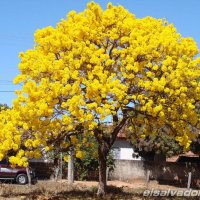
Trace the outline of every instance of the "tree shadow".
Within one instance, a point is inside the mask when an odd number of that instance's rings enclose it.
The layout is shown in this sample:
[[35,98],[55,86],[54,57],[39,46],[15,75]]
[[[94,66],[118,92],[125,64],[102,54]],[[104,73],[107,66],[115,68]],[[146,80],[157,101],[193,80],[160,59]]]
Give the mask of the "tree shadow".
[[[91,188],[88,190],[82,191],[80,190],[66,191],[59,193],[54,197],[53,196],[52,200],[56,200],[60,198],[61,199],[70,199],[71,196],[71,199],[99,199],[97,196],[97,188],[95,187]],[[133,193],[123,191],[123,188],[121,188],[113,186],[108,186],[107,189],[107,193],[104,199],[132,199],[133,195]],[[138,193],[138,197],[139,195],[141,197],[142,193],[140,195]]]
[[15,180],[11,180],[1,179],[0,182],[0,184],[17,184]]

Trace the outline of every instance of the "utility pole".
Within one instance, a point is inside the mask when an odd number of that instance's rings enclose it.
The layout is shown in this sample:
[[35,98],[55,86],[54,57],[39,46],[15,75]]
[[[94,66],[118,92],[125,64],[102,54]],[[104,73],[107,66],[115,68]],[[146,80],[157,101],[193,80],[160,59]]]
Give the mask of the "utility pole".
[[73,146],[70,150],[69,154],[68,169],[68,182],[69,184],[73,184],[74,180],[74,153]]

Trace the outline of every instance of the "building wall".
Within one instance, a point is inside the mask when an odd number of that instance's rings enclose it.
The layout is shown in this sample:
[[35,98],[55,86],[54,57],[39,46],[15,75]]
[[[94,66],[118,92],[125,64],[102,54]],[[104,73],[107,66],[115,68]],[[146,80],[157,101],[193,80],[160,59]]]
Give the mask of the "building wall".
[[166,184],[166,183],[170,183],[174,185],[178,184],[177,185],[186,187],[189,173],[190,171],[192,174],[192,185],[197,185],[198,183],[200,188],[200,163],[188,163],[166,162],[159,162],[147,161],[125,160],[115,160],[115,166],[114,171],[110,172],[109,175],[109,179],[112,180],[117,180],[130,181],[138,179],[142,179],[145,181],[147,177],[147,172],[149,169],[150,173],[150,179],[153,179],[158,181],[158,182]]
[[141,157],[133,157],[134,152],[134,148],[127,140],[123,139],[117,139],[113,145],[112,148],[111,152],[112,152],[114,159],[119,160],[141,160]]
[[[200,188],[200,164],[194,163],[182,163],[166,162],[162,162],[158,163],[158,162],[147,161],[125,160],[115,160],[115,166],[114,171],[110,172],[108,179],[110,180],[133,181],[138,179],[146,181],[147,175],[147,171],[150,170],[150,179],[156,180],[162,184],[169,184],[179,186],[187,187],[188,175],[190,171],[192,174],[192,181],[191,186]],[[32,162],[34,163],[30,163],[30,166],[35,169],[37,177],[40,179],[49,179],[53,177],[53,171],[54,167],[52,163],[38,163]],[[89,180],[94,180],[98,181],[98,173],[91,172]],[[63,169],[63,178],[66,178],[67,173],[67,169]],[[78,176],[74,176],[77,180]]]
[[109,178],[112,180],[121,180],[123,181],[135,179],[145,179],[146,175],[146,171],[144,169],[143,165],[143,161],[127,160],[115,160],[115,166],[114,171],[110,172],[109,174]]

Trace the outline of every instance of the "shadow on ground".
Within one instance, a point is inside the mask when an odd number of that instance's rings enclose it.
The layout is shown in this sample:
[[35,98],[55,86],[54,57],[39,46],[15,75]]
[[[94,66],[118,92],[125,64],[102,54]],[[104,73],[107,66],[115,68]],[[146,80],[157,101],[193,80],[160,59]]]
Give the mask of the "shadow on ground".
[[[199,200],[199,197],[173,197],[175,196],[167,197],[160,197],[162,196],[154,197],[144,197],[143,194],[143,190],[134,190],[129,192],[125,192],[123,188],[118,188],[113,186],[109,186],[107,192],[107,194],[105,198],[97,198],[96,194],[97,190],[97,188],[92,186],[89,190],[83,191],[75,189],[71,191],[66,191],[60,192],[56,194],[46,194],[41,191],[37,192],[38,191],[34,191],[24,198],[24,200],[86,200],[104,199],[107,200],[161,200],[173,200],[171,199],[180,200],[184,200],[188,199],[193,200]],[[22,197],[25,194],[21,194]]]

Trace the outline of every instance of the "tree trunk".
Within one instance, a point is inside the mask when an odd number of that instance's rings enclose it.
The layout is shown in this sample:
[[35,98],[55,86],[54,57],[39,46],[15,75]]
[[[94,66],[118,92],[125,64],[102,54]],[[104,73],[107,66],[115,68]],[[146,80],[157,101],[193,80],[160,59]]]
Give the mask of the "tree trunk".
[[102,147],[104,146],[99,145],[98,150],[98,154],[99,170],[99,182],[97,194],[98,197],[104,197],[106,193],[106,188],[107,184],[106,179],[107,181],[106,176],[106,167],[107,155],[107,151]]

